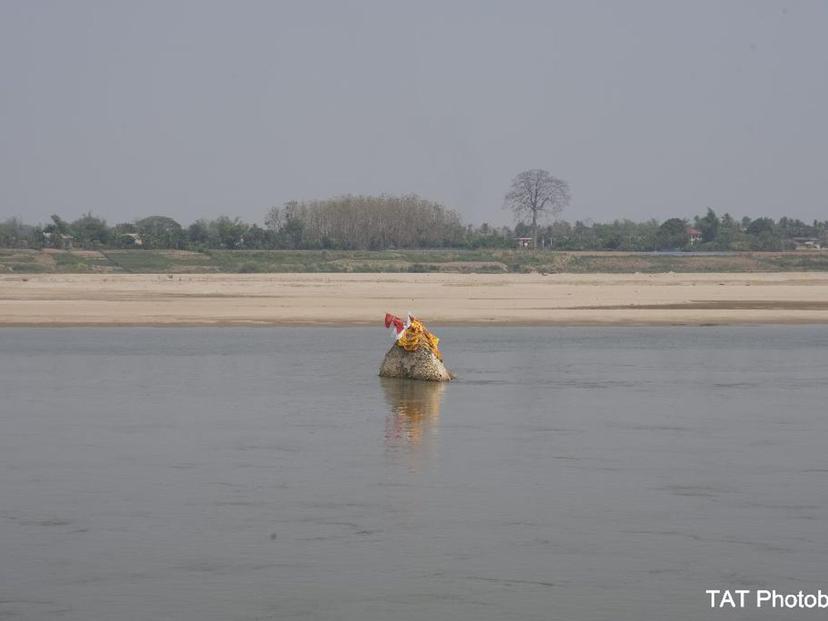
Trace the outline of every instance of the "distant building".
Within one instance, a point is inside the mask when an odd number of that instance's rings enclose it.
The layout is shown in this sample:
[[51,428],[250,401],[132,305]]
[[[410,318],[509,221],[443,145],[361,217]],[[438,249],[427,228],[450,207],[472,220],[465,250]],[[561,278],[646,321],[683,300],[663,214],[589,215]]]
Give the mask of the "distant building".
[[796,246],[795,247],[796,250],[819,250],[823,247],[820,238],[808,237],[794,237],[793,240]]
[[120,236],[126,243],[128,245],[139,246],[143,246],[143,241],[139,233],[124,233]]
[[515,238],[517,248],[526,248],[526,249],[534,247],[534,239],[530,237],[519,237]]
[[701,241],[702,241],[702,232],[698,229],[691,227],[687,227],[687,233],[689,237],[689,243],[692,245]]
[[44,245],[58,249],[69,250],[73,248],[74,237],[70,235],[48,232],[44,232],[43,235],[44,241]]

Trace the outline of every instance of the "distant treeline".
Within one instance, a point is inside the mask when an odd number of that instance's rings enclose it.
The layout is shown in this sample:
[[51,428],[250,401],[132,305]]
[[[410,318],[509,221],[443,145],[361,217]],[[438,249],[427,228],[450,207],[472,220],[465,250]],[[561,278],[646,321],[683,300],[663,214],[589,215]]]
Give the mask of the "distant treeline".
[[[691,221],[674,217],[660,223],[655,219],[639,223],[628,220],[616,220],[611,223],[556,222],[542,229],[540,234],[542,246],[559,250],[608,250],[631,251],[682,250],[705,251],[772,251],[793,250],[799,247],[824,247],[828,242],[828,221],[817,221],[807,224],[797,219],[783,217],[778,220],[767,217],[735,219],[727,213],[720,217],[710,208],[704,216],[697,216]],[[520,224],[516,226],[516,234],[529,234],[529,228]]]
[[[225,216],[210,220],[200,219],[185,227],[167,216],[152,216],[110,227],[105,220],[90,213],[70,222],[54,214],[49,223],[32,225],[13,218],[0,223],[0,247],[105,249],[111,248],[182,249],[197,250],[220,249],[303,249],[370,250],[433,248],[511,248],[532,236],[530,226],[519,222],[514,228],[465,225],[454,211],[415,195],[374,197],[349,195],[328,200],[288,203],[267,213],[262,226]],[[809,224],[786,217],[776,220],[767,217],[734,219],[728,213],[720,217],[709,208],[705,214],[690,220],[674,218],[661,222],[654,220],[636,222],[625,220],[603,223],[557,221],[538,230],[539,247],[555,250],[607,250],[630,251],[676,250],[788,250],[804,246],[825,246],[828,235],[828,220]]]

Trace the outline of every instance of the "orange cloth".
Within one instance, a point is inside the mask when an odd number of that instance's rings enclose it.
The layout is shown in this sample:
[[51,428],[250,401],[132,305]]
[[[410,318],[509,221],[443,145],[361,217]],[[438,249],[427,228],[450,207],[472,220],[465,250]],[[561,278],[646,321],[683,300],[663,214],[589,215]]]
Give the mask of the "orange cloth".
[[439,338],[430,333],[420,321],[412,317],[410,325],[397,340],[397,345],[410,352],[414,352],[421,347],[427,347],[438,359],[442,360],[442,356],[438,348]]

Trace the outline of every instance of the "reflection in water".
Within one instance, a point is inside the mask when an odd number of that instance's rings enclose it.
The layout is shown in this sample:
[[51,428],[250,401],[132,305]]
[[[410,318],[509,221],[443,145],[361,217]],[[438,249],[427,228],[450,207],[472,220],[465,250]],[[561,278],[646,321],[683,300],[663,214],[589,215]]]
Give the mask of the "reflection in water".
[[442,397],[445,387],[445,383],[389,378],[380,378],[390,412],[386,419],[385,443],[389,449],[403,448],[408,449],[413,453],[421,453],[429,444],[429,438],[436,434]]

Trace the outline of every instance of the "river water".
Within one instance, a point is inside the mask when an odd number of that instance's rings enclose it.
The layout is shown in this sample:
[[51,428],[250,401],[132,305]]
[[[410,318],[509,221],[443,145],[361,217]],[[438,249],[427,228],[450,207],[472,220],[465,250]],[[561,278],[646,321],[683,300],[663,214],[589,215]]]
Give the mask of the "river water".
[[390,339],[381,328],[256,328],[0,329],[0,618],[82,620],[161,619],[192,620],[317,619],[378,620],[813,618],[819,612],[711,611],[705,588],[828,590],[828,327],[621,328],[438,328],[447,362],[459,379],[448,386],[381,380],[374,375]]

